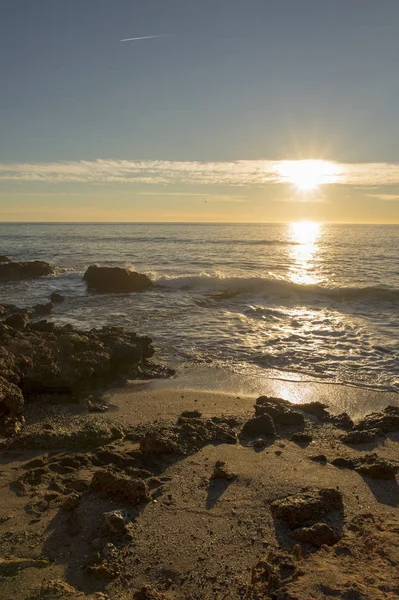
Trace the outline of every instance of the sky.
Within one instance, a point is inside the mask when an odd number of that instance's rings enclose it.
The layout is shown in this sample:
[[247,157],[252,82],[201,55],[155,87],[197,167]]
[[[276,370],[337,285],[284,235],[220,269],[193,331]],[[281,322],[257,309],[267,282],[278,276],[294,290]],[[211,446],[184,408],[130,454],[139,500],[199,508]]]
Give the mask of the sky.
[[[282,222],[300,219],[340,222],[399,223],[399,70],[399,0],[177,0],[1,0],[0,31],[0,221],[251,221]],[[325,170],[332,163],[335,176],[327,177]],[[287,163],[316,158],[314,162]]]

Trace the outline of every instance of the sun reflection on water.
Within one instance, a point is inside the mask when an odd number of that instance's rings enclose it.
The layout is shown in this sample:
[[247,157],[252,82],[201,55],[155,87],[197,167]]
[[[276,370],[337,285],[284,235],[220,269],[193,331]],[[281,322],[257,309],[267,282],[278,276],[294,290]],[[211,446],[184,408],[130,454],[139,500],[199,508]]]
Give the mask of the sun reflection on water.
[[321,224],[316,222],[306,221],[294,222],[289,224],[289,235],[293,244],[291,251],[291,257],[292,263],[290,267],[289,276],[291,281],[298,284],[309,285],[320,282],[320,278],[317,274],[315,269],[319,251],[318,242],[321,235]]

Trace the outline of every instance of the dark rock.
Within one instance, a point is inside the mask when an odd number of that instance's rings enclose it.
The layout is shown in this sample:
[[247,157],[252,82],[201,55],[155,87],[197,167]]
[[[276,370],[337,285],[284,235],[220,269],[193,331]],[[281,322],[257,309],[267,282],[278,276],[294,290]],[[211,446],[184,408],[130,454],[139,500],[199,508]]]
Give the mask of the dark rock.
[[313,439],[312,435],[303,432],[299,432],[293,434],[290,439],[294,442],[298,444],[306,444],[310,443]]
[[331,415],[328,420],[331,423],[338,428],[346,430],[350,430],[352,429],[354,425],[353,421],[350,417],[346,412],[344,412],[337,415]]
[[113,534],[122,534],[126,532],[126,520],[122,510],[116,510],[103,513],[103,520],[104,526],[107,532]]
[[331,488],[327,488],[319,490],[313,491],[286,497],[282,499],[274,501],[271,505],[271,511],[274,518],[281,520],[287,524],[291,529],[295,529],[309,522],[313,522],[318,519],[325,516],[329,513],[334,510],[343,508],[342,494],[339,490]]
[[372,413],[365,417],[355,425],[354,429],[363,431],[366,430],[379,430],[385,433],[390,433],[399,431],[399,407],[392,406],[388,406],[382,412]]
[[357,472],[366,475],[372,479],[377,479],[386,480],[395,479],[396,473],[398,470],[398,466],[389,461],[388,461],[377,456],[374,452],[373,454],[368,454],[361,457],[355,461],[355,467]]
[[343,457],[337,457],[331,461],[331,464],[336,467],[341,468],[355,469],[355,463],[353,460]]
[[27,312],[23,313],[19,313],[13,314],[9,316],[4,320],[4,324],[13,329],[18,330],[24,330],[29,322],[29,316]]
[[0,263],[8,263],[12,261],[7,257],[3,255],[0,255]]
[[368,430],[355,430],[351,431],[342,438],[341,439],[342,442],[348,444],[352,444],[354,445],[368,443],[376,441],[381,435],[381,431],[374,429]]
[[327,463],[327,457],[323,454],[319,454],[321,455],[317,455],[309,456],[309,459],[315,462],[319,462],[325,464]]
[[324,523],[317,523],[312,526],[295,529],[291,534],[292,538],[298,541],[320,547],[324,545],[332,546],[339,541],[339,539],[331,528]]
[[120,293],[139,292],[151,288],[153,285],[152,281],[145,275],[118,267],[102,267],[91,265],[84,274],[84,279],[87,283],[88,288],[99,292],[112,293]]
[[100,470],[95,473],[91,482],[91,487],[106,497],[118,502],[128,503],[133,505],[137,505],[150,500],[146,483],[140,479],[132,479],[124,474],[108,470]]
[[51,302],[54,303],[61,303],[65,301],[65,297],[61,294],[57,292],[53,292],[50,296]]
[[133,600],[167,600],[167,596],[157,590],[151,586],[145,585],[139,590],[135,592],[133,596]]
[[276,431],[273,419],[268,414],[264,414],[257,417],[252,418],[245,423],[241,431],[241,435],[251,437],[256,437],[260,435],[272,436],[276,436]]
[[140,450],[145,455],[153,455],[174,454],[178,455],[185,454],[182,448],[178,443],[176,435],[166,435],[161,432],[153,431],[155,432],[149,432],[140,439]]
[[252,445],[254,448],[261,449],[266,447],[267,443],[265,439],[263,438],[257,438],[253,441]]
[[181,413],[181,417],[184,419],[188,419],[193,418],[197,419],[201,418],[202,415],[200,411],[194,410],[192,411],[185,411]]
[[56,326],[54,323],[44,320],[42,320],[35,323],[31,323],[30,325],[30,329],[34,331],[42,332],[51,333],[56,331]]
[[9,382],[0,375],[0,418],[18,416],[22,414],[24,403],[24,399],[20,389],[14,384]]
[[9,261],[0,263],[0,280],[22,280],[26,279],[37,278],[54,274],[54,270],[52,266],[47,263],[42,261],[22,262],[13,262]]
[[50,303],[42,304],[37,304],[34,306],[34,310],[33,312],[34,316],[44,316],[49,314],[52,312],[53,306],[52,302],[48,302]]
[[297,409],[302,411],[308,414],[315,416],[320,419],[326,419],[330,417],[330,413],[325,409],[329,406],[318,401],[313,401],[313,402],[298,404],[295,405]]
[[81,500],[81,496],[80,495],[76,493],[72,493],[66,498],[62,505],[62,509],[65,511],[71,511],[76,509],[79,505]]
[[235,474],[231,472],[228,468],[226,463],[223,461],[217,461],[214,466],[213,472],[211,476],[211,479],[216,479],[225,480],[229,481],[235,478]]
[[283,425],[304,425],[305,421],[303,414],[293,409],[293,405],[286,400],[278,398],[262,396],[256,400],[255,413],[258,416],[265,414],[267,414],[272,418],[275,423],[279,423]]

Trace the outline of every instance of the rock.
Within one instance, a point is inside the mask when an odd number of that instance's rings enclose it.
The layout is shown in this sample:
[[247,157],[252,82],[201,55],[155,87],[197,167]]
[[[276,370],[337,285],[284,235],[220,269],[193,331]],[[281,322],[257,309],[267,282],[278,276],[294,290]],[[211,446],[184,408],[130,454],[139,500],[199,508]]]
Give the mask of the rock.
[[266,440],[262,438],[257,438],[253,441],[252,446],[255,448],[262,449],[260,448],[265,448],[267,444]]
[[140,450],[145,455],[151,455],[176,454],[183,454],[183,449],[179,445],[176,436],[168,436],[160,432],[155,431],[153,432],[149,432],[140,439]]
[[83,592],[80,592],[65,582],[60,580],[49,580],[43,582],[40,588],[36,590],[33,594],[28,596],[25,600],[74,600],[87,598]]
[[52,312],[53,306],[52,302],[48,302],[50,303],[42,304],[36,304],[34,307],[33,312],[34,316],[44,316],[49,314]]
[[306,444],[310,443],[313,439],[312,435],[302,432],[298,432],[293,434],[290,438],[292,442],[294,442],[298,444],[302,444],[302,443]]
[[28,568],[45,568],[49,566],[49,561],[45,560],[37,560],[29,558],[18,558],[15,557],[11,558],[0,558],[0,577],[11,577],[16,575],[22,570]]
[[274,501],[271,505],[271,511],[274,518],[281,520],[287,524],[291,529],[295,529],[309,522],[313,522],[318,519],[337,509],[343,509],[342,493],[338,490],[333,488],[327,488],[319,490],[311,491],[300,494],[290,496]]
[[214,466],[213,472],[211,476],[211,479],[227,480],[228,481],[233,479],[237,476],[229,470],[226,463],[223,461],[217,461]]
[[183,411],[180,416],[184,419],[188,419],[192,418],[197,419],[201,418],[202,414],[201,412],[197,410],[192,410],[194,411]]
[[325,544],[326,545],[331,546],[337,543],[339,539],[331,528],[324,523],[317,523],[310,527],[296,528],[291,534],[292,538],[298,541],[320,547]]
[[24,403],[24,398],[19,387],[14,384],[9,382],[0,375],[0,418],[18,416],[22,414]]
[[363,431],[366,430],[378,430],[387,433],[391,433],[399,431],[399,407],[392,406],[388,406],[382,412],[372,413],[365,417],[355,425],[354,429]]
[[108,533],[115,534],[122,534],[126,532],[126,520],[124,515],[121,510],[115,510],[109,512],[103,513],[103,521],[105,528]]
[[80,495],[76,493],[72,493],[66,498],[62,505],[62,509],[65,511],[71,511],[76,509],[79,505],[81,500],[81,496]]
[[91,482],[91,487],[106,497],[118,502],[128,503],[133,505],[137,505],[150,500],[146,483],[140,479],[133,479],[122,473],[109,470],[101,469],[95,473]]
[[327,457],[323,454],[318,454],[320,455],[315,455],[309,456],[309,459],[315,462],[319,462],[323,464],[326,464],[327,462]]
[[51,333],[56,331],[56,326],[54,323],[44,320],[42,320],[35,323],[31,323],[30,325],[30,329],[34,331],[42,332]]
[[133,600],[167,600],[167,596],[157,590],[151,586],[145,585],[139,590],[135,592],[133,596]]
[[352,429],[354,425],[353,421],[350,417],[346,412],[344,412],[337,415],[331,415],[328,420],[329,422],[338,428],[346,430],[350,430]]
[[260,435],[272,436],[276,436],[276,431],[273,419],[267,414],[263,414],[247,421],[244,425],[241,431],[241,435],[251,437],[256,437]]
[[65,301],[65,297],[61,294],[57,292],[53,292],[50,296],[50,299],[52,303],[61,303]]
[[113,441],[124,437],[125,431],[122,427],[107,421],[93,419],[87,423],[73,423],[70,428],[64,427],[58,427],[54,430],[35,431],[22,434],[8,442],[8,448],[19,449],[53,449],[60,448],[83,449],[95,448],[103,446]]
[[366,475],[372,479],[377,479],[386,480],[395,479],[396,473],[398,470],[398,466],[389,461],[388,461],[377,456],[374,452],[373,454],[368,454],[361,457],[355,461],[355,470],[359,473]]
[[376,441],[381,436],[381,432],[377,429],[371,429],[369,430],[355,430],[351,431],[342,438],[340,439],[343,443],[356,445],[359,444],[368,443]]
[[0,255],[0,263],[8,263],[12,261],[7,257],[3,255]]
[[330,417],[330,413],[325,409],[329,406],[318,401],[313,401],[313,402],[298,404],[295,405],[297,409],[302,411],[308,414],[315,416],[320,419],[326,419]]
[[91,265],[83,275],[89,289],[100,292],[111,293],[120,293],[139,292],[151,288],[153,285],[152,281],[145,275],[118,267],[102,267]]
[[22,262],[10,262],[0,262],[0,280],[22,280],[26,279],[37,278],[54,274],[54,270],[52,266],[47,263],[42,261]]
[[355,469],[355,463],[353,460],[343,457],[337,457],[331,461],[331,464],[336,467],[341,468]]
[[303,414],[293,409],[293,405],[286,400],[278,398],[262,396],[256,400],[255,411],[256,416],[267,414],[272,418],[274,422],[284,425],[304,425],[305,421]]
[[29,316],[27,312],[23,313],[19,313],[13,314],[9,316],[4,320],[4,324],[13,329],[18,330],[24,330],[27,326],[29,322]]

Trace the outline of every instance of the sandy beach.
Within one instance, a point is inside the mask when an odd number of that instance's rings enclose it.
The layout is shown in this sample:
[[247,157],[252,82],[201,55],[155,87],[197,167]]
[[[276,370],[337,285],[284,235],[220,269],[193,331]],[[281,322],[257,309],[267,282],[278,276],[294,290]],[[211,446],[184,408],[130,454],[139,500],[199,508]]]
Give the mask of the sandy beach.
[[[114,599],[210,599],[267,598],[301,600],[337,597],[376,600],[398,598],[399,552],[398,520],[399,488],[394,473],[399,465],[398,432],[380,433],[369,442],[358,444],[344,443],[345,429],[307,412],[306,403],[331,399],[331,414],[337,414],[353,400],[358,420],[374,400],[380,410],[397,396],[322,384],[265,381],[261,390],[296,402],[283,410],[305,416],[282,424],[275,415],[276,433],[242,435],[243,425],[253,420],[255,399],[260,396],[242,383],[233,394],[234,375],[226,391],[206,389],[211,383],[208,370],[168,380],[137,381],[105,393],[101,400],[110,406],[103,414],[88,413],[85,405],[50,406],[45,402],[27,406],[25,431],[13,441],[3,444],[0,485],[3,500],[0,517],[2,550],[0,596],[8,600],[67,598]],[[291,503],[297,521],[293,525],[272,508],[282,499]],[[338,504],[329,507],[329,501],[319,496],[329,490],[339,494]],[[370,461],[392,471],[365,474]],[[143,499],[138,498],[136,488],[129,490],[129,480],[142,485]],[[96,473],[117,478],[95,484]],[[305,413],[294,410],[300,402],[305,402]],[[309,502],[312,515],[300,513]]]

